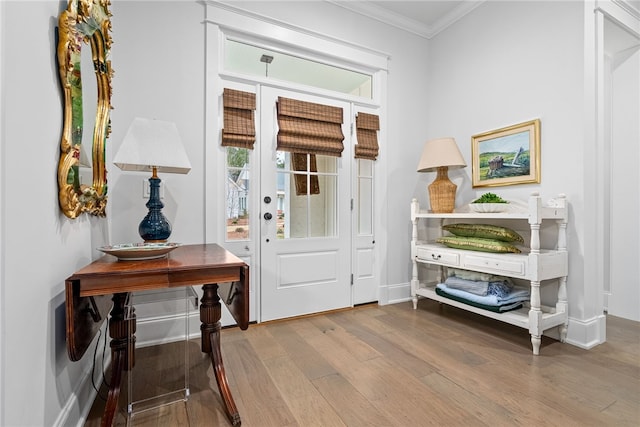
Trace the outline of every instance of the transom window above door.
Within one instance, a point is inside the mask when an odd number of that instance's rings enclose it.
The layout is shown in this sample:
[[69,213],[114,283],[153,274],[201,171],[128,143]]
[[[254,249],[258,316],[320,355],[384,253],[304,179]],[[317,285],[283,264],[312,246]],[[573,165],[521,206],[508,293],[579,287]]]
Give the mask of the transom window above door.
[[372,75],[340,67],[258,46],[245,42],[238,41],[226,38],[224,48],[224,70],[232,72],[301,84],[371,99],[372,95]]

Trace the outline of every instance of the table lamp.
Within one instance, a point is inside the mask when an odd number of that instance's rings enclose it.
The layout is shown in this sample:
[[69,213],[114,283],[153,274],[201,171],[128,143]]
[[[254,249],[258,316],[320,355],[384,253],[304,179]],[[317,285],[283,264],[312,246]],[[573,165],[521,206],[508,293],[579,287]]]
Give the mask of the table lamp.
[[427,141],[424,146],[417,170],[419,172],[428,172],[436,170],[437,175],[434,181],[428,187],[430,198],[431,210],[435,213],[449,213],[453,212],[455,205],[455,198],[457,186],[448,179],[448,169],[453,168],[466,167],[465,161],[453,137],[446,137]]
[[160,199],[159,189],[161,181],[156,173],[162,172],[186,174],[190,171],[191,166],[182,143],[175,124],[171,122],[142,118],[135,118],[131,124],[118,151],[113,160],[114,164],[124,171],[150,171],[153,175],[149,178],[150,188],[150,197],[145,206],[150,210],[139,226],[139,234],[145,242],[165,242],[171,234],[171,226],[162,213],[163,204]]

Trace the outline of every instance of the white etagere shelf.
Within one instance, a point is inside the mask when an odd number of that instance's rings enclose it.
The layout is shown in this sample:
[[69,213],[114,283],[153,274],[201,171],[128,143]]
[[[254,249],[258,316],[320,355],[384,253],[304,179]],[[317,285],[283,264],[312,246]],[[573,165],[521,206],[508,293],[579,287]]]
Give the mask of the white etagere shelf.
[[[449,214],[438,214],[421,210],[417,200],[413,199],[411,205],[412,238],[411,245],[412,272],[411,291],[414,309],[417,308],[418,297],[424,297],[466,310],[529,330],[534,354],[539,354],[542,332],[553,327],[559,327],[560,338],[563,343],[566,337],[568,320],[568,310],[566,286],[568,270],[568,256],[566,242],[567,214],[568,210],[566,197],[562,195],[543,204],[539,193],[532,193],[527,204],[511,203],[507,212],[497,213],[477,213],[469,211],[467,206]],[[520,309],[502,313],[498,313],[468,305],[439,295],[435,291],[435,282],[419,281],[418,264],[440,267],[450,267],[505,276],[529,281],[531,294],[529,302]],[[487,220],[486,223],[510,221],[527,221],[530,232],[529,246],[519,254],[492,253],[449,248],[441,244],[435,243],[433,238],[422,241],[418,241],[418,222],[431,220],[439,221],[438,226],[460,220]],[[557,225],[557,240],[554,248],[541,248],[540,239],[540,229],[542,222],[553,220]],[[557,279],[558,283],[557,301],[553,307],[542,305],[540,297],[541,281]]]

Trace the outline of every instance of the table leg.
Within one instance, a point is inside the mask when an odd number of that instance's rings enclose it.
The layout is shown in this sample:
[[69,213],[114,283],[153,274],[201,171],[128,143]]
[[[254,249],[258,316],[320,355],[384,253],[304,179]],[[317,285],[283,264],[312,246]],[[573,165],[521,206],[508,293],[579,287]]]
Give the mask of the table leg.
[[112,427],[117,408],[121,385],[122,375],[122,371],[132,369],[135,363],[134,347],[135,343],[135,333],[136,325],[135,316],[132,312],[127,316],[125,308],[129,298],[130,293],[118,293],[113,295],[113,306],[109,323],[109,332],[111,339],[110,345],[112,353],[111,375],[110,379],[108,396],[101,422],[101,427]]
[[225,411],[230,421],[233,426],[239,426],[241,423],[240,415],[235,405],[227,380],[220,349],[221,307],[217,284],[207,284],[203,286],[203,295],[200,308],[201,332],[201,347],[202,351],[209,354],[211,359],[219,391],[223,401]]

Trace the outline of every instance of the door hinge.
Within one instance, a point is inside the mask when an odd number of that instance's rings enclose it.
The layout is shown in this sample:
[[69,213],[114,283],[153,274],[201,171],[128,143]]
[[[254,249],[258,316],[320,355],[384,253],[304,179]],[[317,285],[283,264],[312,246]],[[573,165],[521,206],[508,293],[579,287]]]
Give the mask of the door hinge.
[[354,126],[353,121],[350,125],[350,135],[353,136],[354,132]]
[[354,277],[353,273],[351,273],[350,280],[350,285],[353,286],[354,282]]
[[350,201],[350,208],[352,212],[354,209],[354,200],[353,197]]

